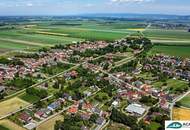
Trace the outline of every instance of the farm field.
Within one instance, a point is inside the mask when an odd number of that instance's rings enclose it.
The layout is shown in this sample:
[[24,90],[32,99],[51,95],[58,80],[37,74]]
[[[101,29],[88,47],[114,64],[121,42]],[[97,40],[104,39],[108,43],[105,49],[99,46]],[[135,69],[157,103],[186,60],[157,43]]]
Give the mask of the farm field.
[[40,43],[53,44],[58,44],[60,41],[60,44],[66,42],[66,43],[76,40],[83,40],[81,39],[68,37],[60,36],[51,35],[43,34],[35,33],[31,30],[18,29],[15,29],[11,30],[4,30],[0,32],[0,38],[5,38],[21,40],[30,41],[36,43],[34,42]]
[[111,30],[94,29],[84,28],[78,28],[74,27],[76,28],[70,27],[61,27],[59,28],[55,27],[53,28],[47,27],[48,31],[45,32],[48,33],[57,33],[68,34],[69,37],[78,38],[80,38],[88,40],[106,40],[110,41],[122,38],[126,36],[131,32],[126,30],[127,31]]
[[189,40],[190,42],[190,33],[188,32],[186,31],[188,30],[171,30],[155,29],[146,29],[148,30],[144,31],[144,35],[151,39],[161,39],[159,38],[164,39],[169,39],[169,40],[173,39],[174,41],[177,40]]
[[[143,32],[144,35],[152,40],[153,43],[158,44],[162,44],[159,46],[155,46],[151,52],[156,53],[162,53],[170,55],[185,57],[190,57],[190,53],[188,53],[190,50],[190,34],[186,30],[156,29],[150,28],[145,30],[148,23],[141,21],[118,21],[99,19],[97,20],[68,20],[58,21],[54,20],[50,21],[36,21],[32,23],[28,22],[21,23],[21,25],[18,25],[13,28],[6,29],[2,29],[0,33],[0,53],[3,53],[7,51],[28,49],[52,46],[56,44],[69,44],[73,42],[79,41],[90,40],[104,40],[111,41],[115,40],[120,39],[127,36],[127,35],[134,34],[138,32]],[[169,46],[162,46],[164,45],[171,45]],[[172,46],[174,45],[180,45],[178,46]]]
[[2,130],[27,130],[23,128],[14,123],[7,119],[3,119],[5,120],[1,120],[0,123],[0,128],[1,128],[1,126],[5,128],[6,128],[8,129],[0,129]]
[[182,105],[180,106],[182,106],[190,108],[190,94],[188,95],[178,102]]
[[190,120],[190,109],[180,108],[174,108],[173,111],[173,120]]
[[51,119],[46,122],[42,123],[41,125],[36,128],[36,130],[53,130],[54,129],[54,125],[57,120],[63,120],[63,116],[61,115],[59,115]]
[[154,46],[150,52],[151,54],[162,53],[168,55],[180,57],[189,58],[190,56],[190,52],[189,54],[190,50],[190,46],[183,46],[177,45],[179,46],[173,46],[157,45],[155,46]]
[[10,113],[11,112],[15,111],[22,107],[29,105],[29,103],[20,99],[16,97],[14,98],[12,98],[2,102],[0,102],[0,107],[1,109],[0,113],[0,117],[4,116]]

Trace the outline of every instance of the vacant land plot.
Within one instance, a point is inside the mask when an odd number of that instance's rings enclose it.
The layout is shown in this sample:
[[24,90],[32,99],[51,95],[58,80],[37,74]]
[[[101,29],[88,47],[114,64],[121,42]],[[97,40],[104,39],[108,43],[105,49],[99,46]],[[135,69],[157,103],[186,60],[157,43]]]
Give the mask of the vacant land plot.
[[180,108],[174,108],[173,111],[173,120],[190,120],[190,109]]
[[177,93],[184,92],[186,88],[187,90],[188,88],[188,82],[179,80],[170,79],[168,80],[167,81],[167,90],[169,90],[171,94],[172,93]]
[[1,125],[0,126],[0,130],[11,130]]
[[190,50],[190,46],[170,46],[158,45],[157,47],[157,45],[153,47],[150,53],[153,54],[158,53],[162,53],[167,55],[176,56],[187,58],[189,58],[190,56],[190,52],[189,54]]
[[179,101],[182,106],[190,108],[190,94],[188,95],[181,100]]
[[59,115],[51,119],[46,122],[43,123],[39,126],[38,126],[36,130],[53,130],[54,128],[55,122],[58,120],[63,120],[63,116],[61,115]]
[[9,120],[5,119],[6,120],[1,120],[0,123],[0,125],[6,128],[8,128],[4,130],[27,130],[23,128],[14,123]]
[[30,103],[34,103],[40,100],[40,98],[36,96],[27,94],[28,93],[25,93],[20,96],[18,97],[21,99],[25,101]]
[[10,113],[11,112],[13,112],[17,110],[22,107],[27,106],[29,103],[20,99],[16,97],[14,98],[12,98],[2,102],[0,102],[0,109],[1,109],[0,113],[0,117],[4,116]]
[[107,127],[103,130],[129,130],[129,128],[126,128],[128,127],[122,124],[117,123],[113,122],[115,123],[111,123],[107,126],[109,127]]
[[149,127],[150,127],[150,130],[158,130],[158,129],[160,126],[161,125],[155,122],[152,122]]

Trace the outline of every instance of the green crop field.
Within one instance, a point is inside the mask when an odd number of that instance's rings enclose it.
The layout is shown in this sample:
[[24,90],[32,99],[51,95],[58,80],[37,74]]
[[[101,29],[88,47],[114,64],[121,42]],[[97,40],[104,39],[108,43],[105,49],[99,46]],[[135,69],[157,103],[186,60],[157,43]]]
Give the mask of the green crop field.
[[[45,46],[49,47],[57,44],[67,44],[71,43],[75,41],[94,40],[104,40],[111,41],[115,40],[120,39],[129,35],[137,33],[138,31],[142,31],[147,25],[147,23],[143,21],[117,21],[109,20],[100,19],[96,20],[70,20],[56,21],[58,20],[46,21],[24,22],[19,25],[14,26],[14,28],[8,27],[8,26],[0,31],[0,53],[6,52],[10,50],[18,50],[35,48],[39,48]],[[189,50],[190,52],[190,47],[186,45],[190,45],[190,34],[185,30],[173,30],[155,29],[149,28],[142,33],[153,41],[156,45],[151,52],[154,53],[162,53],[170,55],[185,57],[190,57]],[[181,45],[179,46],[158,46],[156,44],[164,45]],[[180,46],[185,45],[187,46]]]
[[150,53],[151,54],[162,53],[168,55],[181,57],[188,58],[190,57],[190,46],[179,46],[181,45],[175,46],[160,45],[157,45],[153,47]]
[[79,38],[80,38],[88,40],[106,40],[111,41],[119,39],[127,36],[131,31],[126,31],[128,30],[124,31],[114,30],[106,30],[96,29],[80,28],[63,27],[59,28],[55,27],[57,28],[45,28],[48,30],[44,32],[54,33],[67,34],[70,36],[68,37]]
[[187,95],[187,96],[183,98],[183,99],[179,101],[182,106],[190,108],[190,95]]
[[152,39],[158,39],[156,38],[161,39],[159,38],[164,39],[173,40],[171,39],[176,40],[189,40],[190,42],[190,33],[188,32],[186,31],[188,30],[172,30],[156,29],[149,29],[144,32],[145,36],[150,37]]

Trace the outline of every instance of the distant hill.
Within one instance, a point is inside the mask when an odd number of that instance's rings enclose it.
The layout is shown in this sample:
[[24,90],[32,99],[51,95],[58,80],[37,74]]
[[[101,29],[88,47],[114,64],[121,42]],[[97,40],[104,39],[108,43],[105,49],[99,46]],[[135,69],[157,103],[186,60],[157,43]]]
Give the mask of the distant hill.
[[177,19],[190,20],[190,15],[186,16],[178,15],[173,15],[157,14],[141,14],[125,13],[98,13],[100,14],[96,13],[98,14],[83,14],[79,16],[92,17],[105,17],[120,18],[131,18],[146,19]]

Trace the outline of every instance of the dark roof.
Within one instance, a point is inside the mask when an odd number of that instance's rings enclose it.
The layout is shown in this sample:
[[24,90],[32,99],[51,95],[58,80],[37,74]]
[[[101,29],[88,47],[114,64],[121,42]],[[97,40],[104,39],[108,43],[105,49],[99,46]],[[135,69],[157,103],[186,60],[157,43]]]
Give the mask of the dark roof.
[[106,120],[104,118],[100,117],[96,120],[96,122],[98,125],[102,125],[102,123]]

